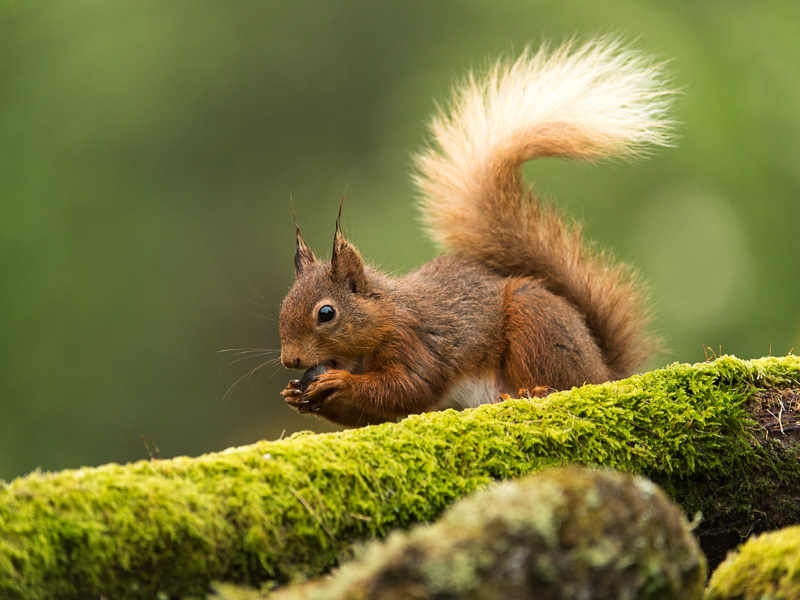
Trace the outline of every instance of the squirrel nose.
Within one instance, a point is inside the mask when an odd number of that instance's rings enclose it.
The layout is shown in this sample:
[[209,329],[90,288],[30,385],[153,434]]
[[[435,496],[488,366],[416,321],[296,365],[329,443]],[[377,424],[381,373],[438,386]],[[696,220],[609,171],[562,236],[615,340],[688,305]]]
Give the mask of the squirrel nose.
[[282,355],[281,361],[284,366],[289,369],[295,369],[299,368],[300,362],[301,362],[299,357],[291,357]]

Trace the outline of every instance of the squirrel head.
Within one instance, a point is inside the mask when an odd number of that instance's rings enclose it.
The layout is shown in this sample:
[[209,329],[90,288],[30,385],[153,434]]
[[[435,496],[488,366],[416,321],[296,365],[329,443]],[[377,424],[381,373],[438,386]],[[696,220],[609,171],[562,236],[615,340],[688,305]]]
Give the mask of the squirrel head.
[[282,303],[279,321],[281,344],[281,361],[286,368],[305,369],[321,364],[353,372],[362,371],[365,361],[384,340],[387,332],[391,331],[391,312],[382,292],[383,277],[365,264],[356,248],[346,240],[340,229],[341,207],[339,208],[331,262],[319,262],[302,237],[296,223],[295,282]]

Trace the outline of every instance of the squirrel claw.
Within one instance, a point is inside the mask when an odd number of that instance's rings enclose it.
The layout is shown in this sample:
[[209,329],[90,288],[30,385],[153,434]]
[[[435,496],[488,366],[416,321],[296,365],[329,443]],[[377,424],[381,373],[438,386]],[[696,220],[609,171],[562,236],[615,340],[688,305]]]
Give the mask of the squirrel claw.
[[321,404],[315,401],[303,398],[298,398],[294,396],[285,396],[285,400],[287,404],[301,413],[309,413],[307,412],[316,413],[321,409]]

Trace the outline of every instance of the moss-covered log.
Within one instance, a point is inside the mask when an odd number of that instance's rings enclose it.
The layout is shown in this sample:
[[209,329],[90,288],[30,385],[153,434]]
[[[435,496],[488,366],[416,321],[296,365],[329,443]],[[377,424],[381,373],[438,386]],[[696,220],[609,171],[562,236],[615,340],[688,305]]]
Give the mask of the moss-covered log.
[[714,573],[709,583],[705,596],[706,600],[797,600],[800,596],[800,526],[795,526],[751,538],[736,551],[730,554]]
[[780,426],[792,410],[777,412],[774,390],[800,388],[800,359],[792,357],[744,361],[727,356],[712,363],[673,366],[619,382],[581,388],[540,399],[509,401],[460,413],[448,411],[410,417],[399,423],[325,435],[298,435],[278,442],[263,442],[217,454],[29,475],[0,487],[0,598],[154,597],[156,593],[183,594],[201,592],[211,579],[257,582],[313,576],[326,571],[356,540],[385,536],[391,529],[434,518],[452,501],[491,482],[566,463],[595,464],[645,475],[663,486],[690,515],[703,511],[702,533],[723,544],[735,545],[741,533],[800,522],[800,469],[795,442],[779,443],[770,437],[781,434],[766,421],[771,412]]
[[[622,473],[565,467],[553,469],[495,486],[459,501],[431,526],[418,526],[409,533],[394,532],[386,542],[372,544],[360,559],[348,564],[327,581],[290,588],[273,596],[274,600],[502,600],[517,598],[545,598],[555,600],[575,600],[588,598],[700,600],[705,582],[705,560],[680,509],[650,481]],[[218,593],[221,600],[245,598],[246,591],[241,589]],[[256,591],[250,593],[250,600],[267,597]]]

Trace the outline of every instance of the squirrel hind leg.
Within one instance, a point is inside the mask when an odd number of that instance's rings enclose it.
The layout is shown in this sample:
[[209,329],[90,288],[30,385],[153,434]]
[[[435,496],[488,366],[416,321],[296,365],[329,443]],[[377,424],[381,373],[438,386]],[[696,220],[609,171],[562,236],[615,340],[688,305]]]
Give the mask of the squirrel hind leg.
[[552,388],[556,390],[562,390],[588,383],[599,383],[611,379],[611,374],[603,358],[599,347],[587,327],[584,318],[573,305],[563,298],[550,292],[542,281],[529,278],[518,277],[509,279],[504,290],[504,313],[506,318],[503,333],[505,344],[502,376],[512,392],[522,389]]

